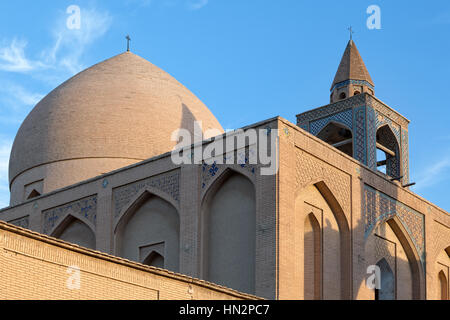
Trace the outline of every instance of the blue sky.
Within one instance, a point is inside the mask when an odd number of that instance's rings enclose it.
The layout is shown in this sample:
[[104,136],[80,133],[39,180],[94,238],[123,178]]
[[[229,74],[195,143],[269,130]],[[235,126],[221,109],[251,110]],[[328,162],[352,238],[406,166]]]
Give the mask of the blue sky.
[[[18,0],[0,1],[0,208],[9,203],[9,193],[7,173],[10,148],[20,124],[34,105],[57,85],[84,68],[122,52],[126,49],[125,34],[132,36],[132,51],[167,71],[197,95],[211,110],[225,128],[236,128],[278,115],[294,122],[296,114],[328,103],[330,86],[349,37],[347,26],[353,25],[355,41],[375,84],[376,96],[410,119],[410,171],[412,180],[418,183],[412,190],[446,210],[450,210],[450,198],[447,194],[450,176],[450,147],[448,87],[450,40],[450,2],[442,0],[429,2],[348,0],[344,1],[256,0],[133,0],[113,1]],[[67,9],[72,4],[81,8],[81,29],[71,31],[66,27]],[[366,26],[368,5],[378,5],[381,10],[381,30],[369,30]]]

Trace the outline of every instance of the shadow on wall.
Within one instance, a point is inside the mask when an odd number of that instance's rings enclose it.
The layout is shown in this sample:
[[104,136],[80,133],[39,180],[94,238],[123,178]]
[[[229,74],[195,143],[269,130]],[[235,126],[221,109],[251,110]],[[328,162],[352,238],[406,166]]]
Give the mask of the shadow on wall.
[[[391,187],[391,198],[367,185],[363,185],[361,194],[362,218],[354,228],[357,235],[363,235],[364,239],[358,239],[364,244],[364,254],[358,257],[358,268],[361,268],[361,279],[356,279],[360,285],[355,295],[364,299],[395,300],[425,299],[425,275],[423,262],[411,236],[399,216],[401,210],[396,200],[398,196],[396,187]],[[375,290],[368,288],[367,278],[378,271],[381,279],[377,282],[370,282],[378,287]],[[371,181],[367,169],[360,167],[362,181]],[[375,266],[378,268],[368,270],[368,266]],[[406,214],[414,215],[416,213],[408,212]]]
[[[421,259],[411,238],[402,222],[396,214],[396,207],[386,197],[377,195],[376,190],[369,187],[363,186],[361,202],[362,208],[362,219],[352,226],[354,248],[354,258],[350,257],[349,251],[345,247],[347,241],[345,223],[338,221],[347,220],[340,210],[339,204],[332,204],[336,200],[324,182],[320,181],[303,189],[297,193],[296,208],[302,207],[301,212],[296,209],[296,214],[301,214],[304,253],[303,258],[302,273],[303,283],[302,292],[304,299],[346,299],[346,276],[348,272],[342,259],[347,261],[354,260],[352,275],[353,282],[357,287],[353,287],[353,298],[360,299],[377,299],[381,300],[398,299],[425,299],[425,275]],[[367,279],[374,273],[369,271],[371,266],[376,266],[379,271],[379,284],[375,290],[367,286]],[[372,181],[364,176],[366,169],[360,168],[363,181]],[[359,254],[355,249],[359,247],[363,249]]]

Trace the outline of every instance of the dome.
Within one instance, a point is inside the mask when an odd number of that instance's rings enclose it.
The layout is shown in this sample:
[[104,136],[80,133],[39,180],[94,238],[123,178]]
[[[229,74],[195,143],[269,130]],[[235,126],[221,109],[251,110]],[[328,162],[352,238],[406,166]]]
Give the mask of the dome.
[[11,152],[9,167],[9,177],[11,189],[11,198],[22,198],[26,185],[43,181],[41,192],[45,193],[169,151],[175,146],[176,142],[171,141],[171,135],[177,128],[184,128],[193,132],[194,120],[202,121],[202,130],[217,129],[223,132],[221,125],[205,105],[192,93],[170,75],[144,59],[130,52],[125,52],[82,71],[56,88],[38,103],[26,118],[18,131]]

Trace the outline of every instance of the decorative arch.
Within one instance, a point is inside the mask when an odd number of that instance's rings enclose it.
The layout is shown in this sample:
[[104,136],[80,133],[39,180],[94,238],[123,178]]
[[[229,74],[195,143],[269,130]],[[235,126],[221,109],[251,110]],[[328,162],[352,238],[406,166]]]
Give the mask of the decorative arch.
[[50,235],[54,237],[68,242],[76,244],[80,246],[92,249],[96,249],[96,238],[95,233],[90,225],[69,213],[54,230]]
[[228,167],[223,173],[216,178],[203,197],[201,205],[200,229],[201,233],[201,274],[204,279],[247,293],[255,293],[256,235],[256,191],[253,181],[246,175]]
[[238,174],[243,176],[247,178],[252,184],[256,188],[254,181],[254,176],[249,171],[239,167],[233,166],[235,167],[227,167],[220,173],[214,176],[208,183],[205,189],[202,193],[201,200],[202,205],[208,195],[217,191],[218,186],[232,174]]
[[158,189],[148,186],[142,190],[132,197],[128,204],[122,208],[120,212],[117,216],[114,225],[114,232],[118,231],[117,230],[117,226],[121,223],[122,219],[126,216],[131,212],[139,207],[147,200],[152,196],[156,196],[168,202],[179,212],[179,204],[170,196],[164,192]]
[[143,264],[150,266],[152,266],[163,269],[165,265],[164,264],[164,257],[159,253],[155,251],[153,251],[144,259]]
[[353,133],[351,128],[344,124],[335,120],[331,120],[317,133],[317,137],[338,149],[343,152],[352,157],[353,155]]
[[341,299],[348,300],[346,299],[351,299],[351,243],[349,223],[341,206],[326,182],[321,180],[297,190],[295,197],[297,200],[305,188],[312,185],[317,189],[331,210],[339,229],[340,259],[340,277]]
[[304,223],[304,300],[320,300],[322,296],[322,240],[321,227],[316,215],[312,212],[306,216]]
[[424,267],[421,262],[421,258],[419,254],[413,241],[409,235],[404,225],[400,219],[396,216],[395,216],[386,221],[391,228],[398,239],[408,259],[409,264],[411,268],[412,280],[412,291],[413,299],[416,300],[423,299],[425,296],[424,292],[425,284],[425,278]]
[[36,189],[33,189],[28,196],[27,199],[28,200],[38,197],[41,195]]
[[394,273],[385,258],[383,258],[375,264],[379,267],[381,280],[379,279],[380,288],[375,288],[375,300],[395,300],[396,294],[395,290],[396,286]]
[[[154,252],[160,255],[164,261],[164,268],[178,273],[179,265],[180,227],[180,221],[179,212],[172,198],[168,197],[162,192],[150,188],[146,188],[133,198],[129,205],[121,211],[114,228],[114,250],[117,255],[133,261],[143,262],[147,259],[153,259],[149,256]],[[152,249],[157,247],[160,248],[158,250]],[[162,260],[156,257],[159,262]]]
[[443,270],[440,270],[438,274],[438,282],[439,280],[438,286],[440,291],[440,295],[439,296],[440,300],[448,300],[448,280]]
[[80,221],[84,224],[89,228],[91,232],[95,234],[96,230],[96,228],[94,224],[83,216],[75,215],[71,213],[66,213],[65,215],[60,218],[58,223],[50,230],[49,229],[48,233],[50,236],[58,238],[59,236],[74,219]]
[[400,143],[391,126],[387,123],[377,128],[376,135],[376,148],[382,152],[383,152],[385,156],[384,159],[377,159],[377,168],[386,166],[386,174],[391,177],[400,177],[401,173],[401,164]]

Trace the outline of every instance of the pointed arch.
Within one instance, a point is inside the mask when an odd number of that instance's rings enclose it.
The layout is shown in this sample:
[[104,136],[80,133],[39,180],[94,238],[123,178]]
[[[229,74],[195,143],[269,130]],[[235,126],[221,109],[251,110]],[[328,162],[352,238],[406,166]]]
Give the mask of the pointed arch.
[[80,246],[92,249],[96,249],[96,237],[94,232],[89,225],[80,219],[70,214],[68,214],[62,221],[54,230],[50,235],[54,237],[68,242],[76,244]]
[[180,223],[179,212],[170,199],[154,193],[147,188],[133,198],[135,199],[124,209],[119,217],[114,230],[114,237],[115,251],[116,255],[130,260],[140,262],[144,261],[147,257],[141,257],[142,252],[141,248],[151,247],[157,244],[163,244],[164,248],[164,254],[157,252],[164,258],[164,267],[169,270],[177,272],[179,269]]
[[150,186],[148,186],[142,190],[132,197],[128,204],[123,207],[120,211],[116,218],[114,228],[114,232],[116,232],[118,226],[121,222],[122,219],[142,205],[146,200],[152,196],[156,196],[161,198],[169,203],[179,212],[179,204],[170,196],[164,192],[158,189],[154,188]]
[[232,168],[230,167],[226,167],[221,173],[216,175],[213,179],[210,180],[206,187],[207,187],[203,192],[201,198],[201,202],[203,203],[209,194],[210,194],[216,191],[221,182],[222,181],[228,178],[230,175],[235,174],[239,174],[247,178],[252,184],[255,188],[254,180],[254,176],[252,175],[246,170],[238,166],[236,166]]
[[439,294],[440,292],[439,296],[440,300],[447,300],[449,299],[448,292],[448,280],[443,270],[440,270],[439,274],[438,272],[438,278],[439,284],[438,282]]
[[395,300],[396,295],[395,290],[396,285],[395,282],[395,278],[394,273],[384,257],[375,264],[379,267],[381,280],[379,282],[381,287],[375,289],[375,300]]
[[58,238],[59,236],[74,219],[81,221],[84,224],[89,228],[91,232],[95,234],[96,230],[96,228],[94,224],[83,216],[79,215],[75,215],[71,213],[65,213],[67,214],[61,216],[58,220],[58,221],[54,227],[47,232],[50,236]]
[[[351,251],[350,230],[348,221],[342,208],[338,201],[324,180],[319,180],[314,183],[297,190],[295,197],[296,202],[308,186],[314,186],[330,209],[333,216],[337,224],[338,229],[339,249],[340,254],[339,261],[339,268],[340,276],[339,280],[340,292],[340,298],[345,300],[347,299],[351,299]],[[324,271],[322,267],[322,278]],[[323,231],[321,231],[322,237],[323,239]],[[325,264],[324,260],[322,260],[322,264]],[[325,248],[322,242],[322,248]],[[325,291],[323,289],[322,296]],[[324,259],[325,255],[321,258]]]
[[377,159],[377,167],[386,167],[386,174],[391,177],[399,177],[401,174],[401,165],[400,144],[392,128],[389,124],[384,124],[377,129],[376,134],[376,145],[377,149],[382,151],[385,155],[384,159]]
[[304,300],[321,300],[322,282],[322,237],[320,224],[313,212],[306,216],[304,223],[304,282],[305,280],[304,289]]
[[33,189],[28,196],[27,199],[28,200],[38,197],[41,195],[36,189]]
[[333,120],[329,120],[320,130],[316,136],[322,140],[337,148],[339,150],[343,152],[352,157],[353,157],[353,132],[351,128],[344,124],[340,122]]
[[254,183],[245,175],[232,169],[227,169],[213,182],[203,198],[201,208],[201,274],[204,279],[247,293],[255,293],[256,233],[256,195]]
[[143,264],[150,266],[154,266],[155,267],[164,269],[165,265],[164,264],[164,258],[162,255],[155,251],[153,251],[144,259]]
[[425,288],[425,275],[421,259],[412,240],[400,219],[395,216],[385,222],[389,224],[389,225],[400,242],[404,251],[407,257],[409,265],[411,269],[412,281],[412,297],[414,300],[425,299],[424,287]]

